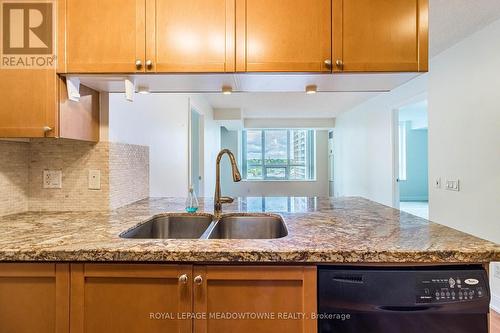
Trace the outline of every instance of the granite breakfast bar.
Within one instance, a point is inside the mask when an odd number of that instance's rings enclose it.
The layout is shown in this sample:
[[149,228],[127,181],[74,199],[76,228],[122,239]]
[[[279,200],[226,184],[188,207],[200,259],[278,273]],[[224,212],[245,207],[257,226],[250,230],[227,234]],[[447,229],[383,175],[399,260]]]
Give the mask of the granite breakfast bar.
[[[0,327],[8,332],[20,327],[26,331],[68,333],[99,332],[155,332],[159,331],[194,332],[285,332],[315,333],[318,328],[317,318],[312,315],[317,312],[317,265],[410,266],[472,265],[485,268],[490,261],[500,261],[500,246],[458,231],[364,199],[352,198],[241,198],[224,207],[224,214],[258,214],[279,215],[287,225],[288,235],[278,239],[127,239],[119,236],[157,215],[184,214],[184,198],[149,198],[113,211],[89,212],[30,212],[0,217]],[[255,312],[277,314],[302,314],[293,320],[278,317],[271,320],[248,318],[226,320],[210,317],[214,314],[229,313],[246,314]],[[201,200],[199,214],[205,216],[211,213],[214,202]],[[42,320],[48,327],[40,331],[39,324]],[[28,310],[30,317],[19,320]]]
[[[270,214],[280,214],[287,225],[289,233],[285,238],[265,240],[251,240],[233,239],[229,240],[163,239],[124,239],[118,235],[160,213],[184,213],[184,199],[166,198],[153,198],[140,201],[111,212],[32,212],[0,217],[0,261],[99,261],[158,262],[236,262],[277,263],[283,262],[292,263],[483,263],[500,260],[500,246],[461,232],[361,198],[285,198],[274,207],[255,206],[262,198],[241,198],[224,207],[224,213],[253,213],[265,210]],[[200,213],[212,213],[213,202],[200,200]]]

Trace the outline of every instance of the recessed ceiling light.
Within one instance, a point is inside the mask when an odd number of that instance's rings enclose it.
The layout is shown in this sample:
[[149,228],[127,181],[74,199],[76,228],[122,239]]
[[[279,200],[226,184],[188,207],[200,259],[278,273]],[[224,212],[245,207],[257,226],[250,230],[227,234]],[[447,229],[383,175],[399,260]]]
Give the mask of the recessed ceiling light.
[[315,85],[307,85],[305,89],[306,94],[315,94],[317,91],[317,86]]
[[230,86],[223,86],[222,89],[222,93],[226,95],[230,95],[232,92],[232,87]]
[[139,86],[137,89],[137,93],[142,94],[149,94],[151,93],[148,87],[144,86]]

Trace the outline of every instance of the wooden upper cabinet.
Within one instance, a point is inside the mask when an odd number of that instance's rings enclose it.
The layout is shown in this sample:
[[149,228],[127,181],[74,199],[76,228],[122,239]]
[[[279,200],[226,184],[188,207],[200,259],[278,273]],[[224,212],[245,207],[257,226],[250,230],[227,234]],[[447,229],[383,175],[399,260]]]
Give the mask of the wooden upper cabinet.
[[[316,267],[284,266],[195,266],[193,287],[194,313],[207,313],[206,318],[196,319],[194,323],[194,333],[214,333],[227,332],[250,333],[273,333],[277,332],[298,333],[312,333],[317,332],[317,321],[311,318],[311,314],[315,314],[317,309],[316,274]],[[238,314],[240,319],[219,317],[214,316],[227,313]],[[305,314],[305,317],[287,318],[282,316],[291,313]],[[268,315],[275,316],[261,319],[251,316],[251,314]]]
[[158,72],[235,72],[235,5],[234,0],[148,0],[147,7],[147,59],[152,61],[155,67],[150,70]]
[[6,69],[0,71],[0,137],[10,138],[15,137],[27,138],[44,137],[52,137],[57,136],[58,119],[57,94],[57,78],[54,69]]
[[12,333],[69,333],[69,294],[70,290],[69,279],[69,264],[65,264],[1,263],[0,268],[0,331]]
[[[183,319],[182,314],[192,313],[192,265],[130,264],[71,264],[71,333],[123,333],[166,332],[187,333],[191,332],[192,322],[190,318]],[[186,280],[179,279],[185,274]]]
[[59,81],[59,137],[69,139],[80,140],[85,141],[98,142],[100,137],[100,96],[99,92],[80,84],[80,99],[78,102],[69,100],[67,92],[66,79],[60,76]]
[[428,0],[333,0],[333,28],[334,72],[357,72],[405,72],[428,71]]
[[0,138],[41,138],[45,137],[73,139],[77,140],[99,142],[99,126],[100,122],[99,105],[99,93],[81,84],[80,89],[81,98],[79,102],[68,101],[65,79],[57,76],[54,69],[47,70],[43,69],[34,69],[30,70],[0,70],[1,79],[0,84]]
[[[59,66],[59,72],[77,73],[91,73],[140,72],[145,70],[145,0],[65,0],[65,9],[66,15],[60,21],[60,31],[66,31],[65,45],[66,49],[65,59],[66,69],[63,64]],[[140,65],[136,67],[136,61],[140,61]],[[63,5],[60,9],[65,10]]]
[[331,60],[331,0],[236,0],[236,46],[237,72],[331,72],[331,67],[325,62]]

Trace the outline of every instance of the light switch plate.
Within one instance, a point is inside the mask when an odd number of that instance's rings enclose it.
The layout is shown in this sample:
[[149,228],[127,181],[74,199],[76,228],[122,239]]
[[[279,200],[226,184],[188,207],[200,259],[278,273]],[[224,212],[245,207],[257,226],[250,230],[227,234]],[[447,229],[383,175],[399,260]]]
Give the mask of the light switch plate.
[[100,190],[101,188],[101,182],[100,177],[101,179],[101,174],[100,170],[89,170],[88,177],[88,189],[95,190]]
[[458,179],[447,179],[445,183],[445,188],[446,190],[455,191],[460,191],[460,180]]
[[435,179],[434,187],[437,189],[440,189],[441,187],[441,178],[439,177]]
[[43,170],[43,188],[46,189],[61,189],[62,187],[62,170]]

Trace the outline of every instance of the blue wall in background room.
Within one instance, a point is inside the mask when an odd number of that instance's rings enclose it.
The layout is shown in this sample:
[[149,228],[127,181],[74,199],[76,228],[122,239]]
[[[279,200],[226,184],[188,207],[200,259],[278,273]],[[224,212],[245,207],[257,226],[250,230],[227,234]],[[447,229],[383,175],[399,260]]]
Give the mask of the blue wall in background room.
[[411,122],[408,122],[406,127],[407,129],[407,181],[400,181],[400,201],[428,201],[428,129],[411,129]]

